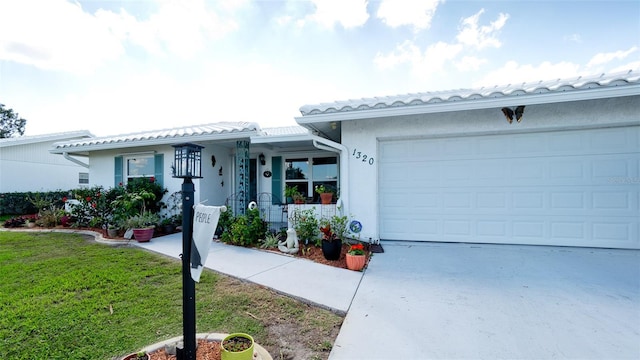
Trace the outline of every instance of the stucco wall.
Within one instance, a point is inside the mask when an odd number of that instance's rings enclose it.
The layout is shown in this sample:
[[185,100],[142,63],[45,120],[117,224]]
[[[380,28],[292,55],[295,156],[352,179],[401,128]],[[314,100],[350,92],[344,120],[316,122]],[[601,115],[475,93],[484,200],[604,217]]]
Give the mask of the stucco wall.
[[361,240],[378,239],[378,170],[377,161],[379,157],[378,146],[379,141],[387,139],[402,139],[492,134],[504,134],[524,132],[541,132],[539,136],[544,136],[544,131],[560,131],[564,129],[573,129],[627,125],[640,125],[638,117],[640,110],[640,96],[621,98],[526,106],[522,122],[509,125],[499,108],[491,109],[430,114],[390,118],[369,119],[346,121],[342,123],[342,143],[348,148],[349,168],[350,207],[349,212],[362,223]]
[[[79,172],[88,173],[90,170],[67,160],[63,156],[48,153],[54,141],[46,142],[9,146],[0,148],[0,192],[52,191],[72,189],[79,186]],[[85,158],[78,158],[85,163],[89,161]]]

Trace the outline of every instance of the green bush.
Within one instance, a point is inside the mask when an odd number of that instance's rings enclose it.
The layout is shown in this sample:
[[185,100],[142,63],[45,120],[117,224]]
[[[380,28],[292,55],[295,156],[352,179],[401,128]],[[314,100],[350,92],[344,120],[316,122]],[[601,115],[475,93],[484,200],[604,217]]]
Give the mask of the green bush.
[[260,214],[258,209],[249,209],[246,214],[235,217],[231,222],[227,230],[222,233],[221,241],[235,245],[246,246],[253,246],[258,244],[260,239],[264,238],[265,234],[267,233],[268,227],[267,223],[260,218]]
[[70,191],[55,190],[57,191],[43,192],[23,192],[1,193],[0,196],[0,215],[4,215],[8,214],[13,215],[17,215],[36,214],[39,210],[37,206],[32,201],[38,202],[42,201],[46,201],[48,206],[63,207],[63,202],[62,200]]

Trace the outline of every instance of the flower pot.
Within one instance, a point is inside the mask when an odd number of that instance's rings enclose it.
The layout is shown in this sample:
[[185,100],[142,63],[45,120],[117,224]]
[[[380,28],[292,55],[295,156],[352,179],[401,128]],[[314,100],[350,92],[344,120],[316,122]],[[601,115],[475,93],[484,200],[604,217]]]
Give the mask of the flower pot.
[[346,260],[347,268],[351,270],[358,271],[362,270],[364,267],[366,260],[366,256],[364,255],[352,255],[347,253],[346,256]]
[[138,242],[148,242],[153,236],[154,232],[154,228],[145,228],[141,229],[133,229],[134,237]]
[[165,224],[167,225],[163,225],[163,232],[166,234],[171,234],[175,231],[176,227],[174,224]]
[[331,204],[333,196],[333,194],[331,193],[322,193],[320,194],[321,204]]
[[322,249],[324,257],[328,260],[338,260],[340,257],[342,246],[342,239],[337,239],[332,241],[328,241],[323,239],[322,242]]
[[108,237],[113,238],[117,237],[118,235],[118,229],[107,229],[107,233]]
[[[232,333],[227,336],[222,340],[221,345],[221,360],[253,360],[254,344],[254,340],[250,335],[242,333]],[[235,338],[240,338],[248,340],[251,344],[247,348],[240,351],[233,351],[233,349],[228,348],[230,344],[226,344],[227,347],[225,347],[225,343],[229,340]]]

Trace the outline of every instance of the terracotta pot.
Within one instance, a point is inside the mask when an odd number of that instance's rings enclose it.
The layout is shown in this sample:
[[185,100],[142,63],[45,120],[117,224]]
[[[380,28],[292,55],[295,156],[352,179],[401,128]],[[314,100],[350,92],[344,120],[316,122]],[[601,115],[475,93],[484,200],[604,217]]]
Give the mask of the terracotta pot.
[[321,200],[321,204],[331,204],[333,196],[333,194],[331,193],[321,193],[320,196]]
[[364,255],[352,255],[347,253],[346,256],[346,260],[347,268],[351,270],[357,271],[361,271],[364,267],[366,260],[366,256]]
[[322,249],[324,257],[328,260],[338,260],[340,257],[342,246],[342,239],[337,239],[332,241],[328,241],[323,239],[322,242]]
[[153,236],[154,232],[154,228],[146,228],[142,229],[133,229],[134,237],[138,242],[148,242]]

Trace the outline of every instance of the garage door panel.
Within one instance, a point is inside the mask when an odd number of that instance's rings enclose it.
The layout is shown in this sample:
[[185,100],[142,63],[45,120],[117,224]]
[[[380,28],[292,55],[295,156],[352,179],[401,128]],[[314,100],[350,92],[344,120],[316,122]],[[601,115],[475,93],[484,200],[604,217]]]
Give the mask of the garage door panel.
[[[380,181],[380,235],[382,239],[399,240],[479,242],[634,248],[639,248],[640,191],[639,178],[640,157],[638,146],[640,126],[623,128],[582,130],[550,133],[464,137],[449,139],[442,138],[398,141],[384,141],[380,143],[381,154],[392,151],[397,160],[381,157],[379,161]],[[416,149],[430,152],[411,157],[402,156],[398,150],[409,152]],[[393,197],[405,196],[401,202]]]

